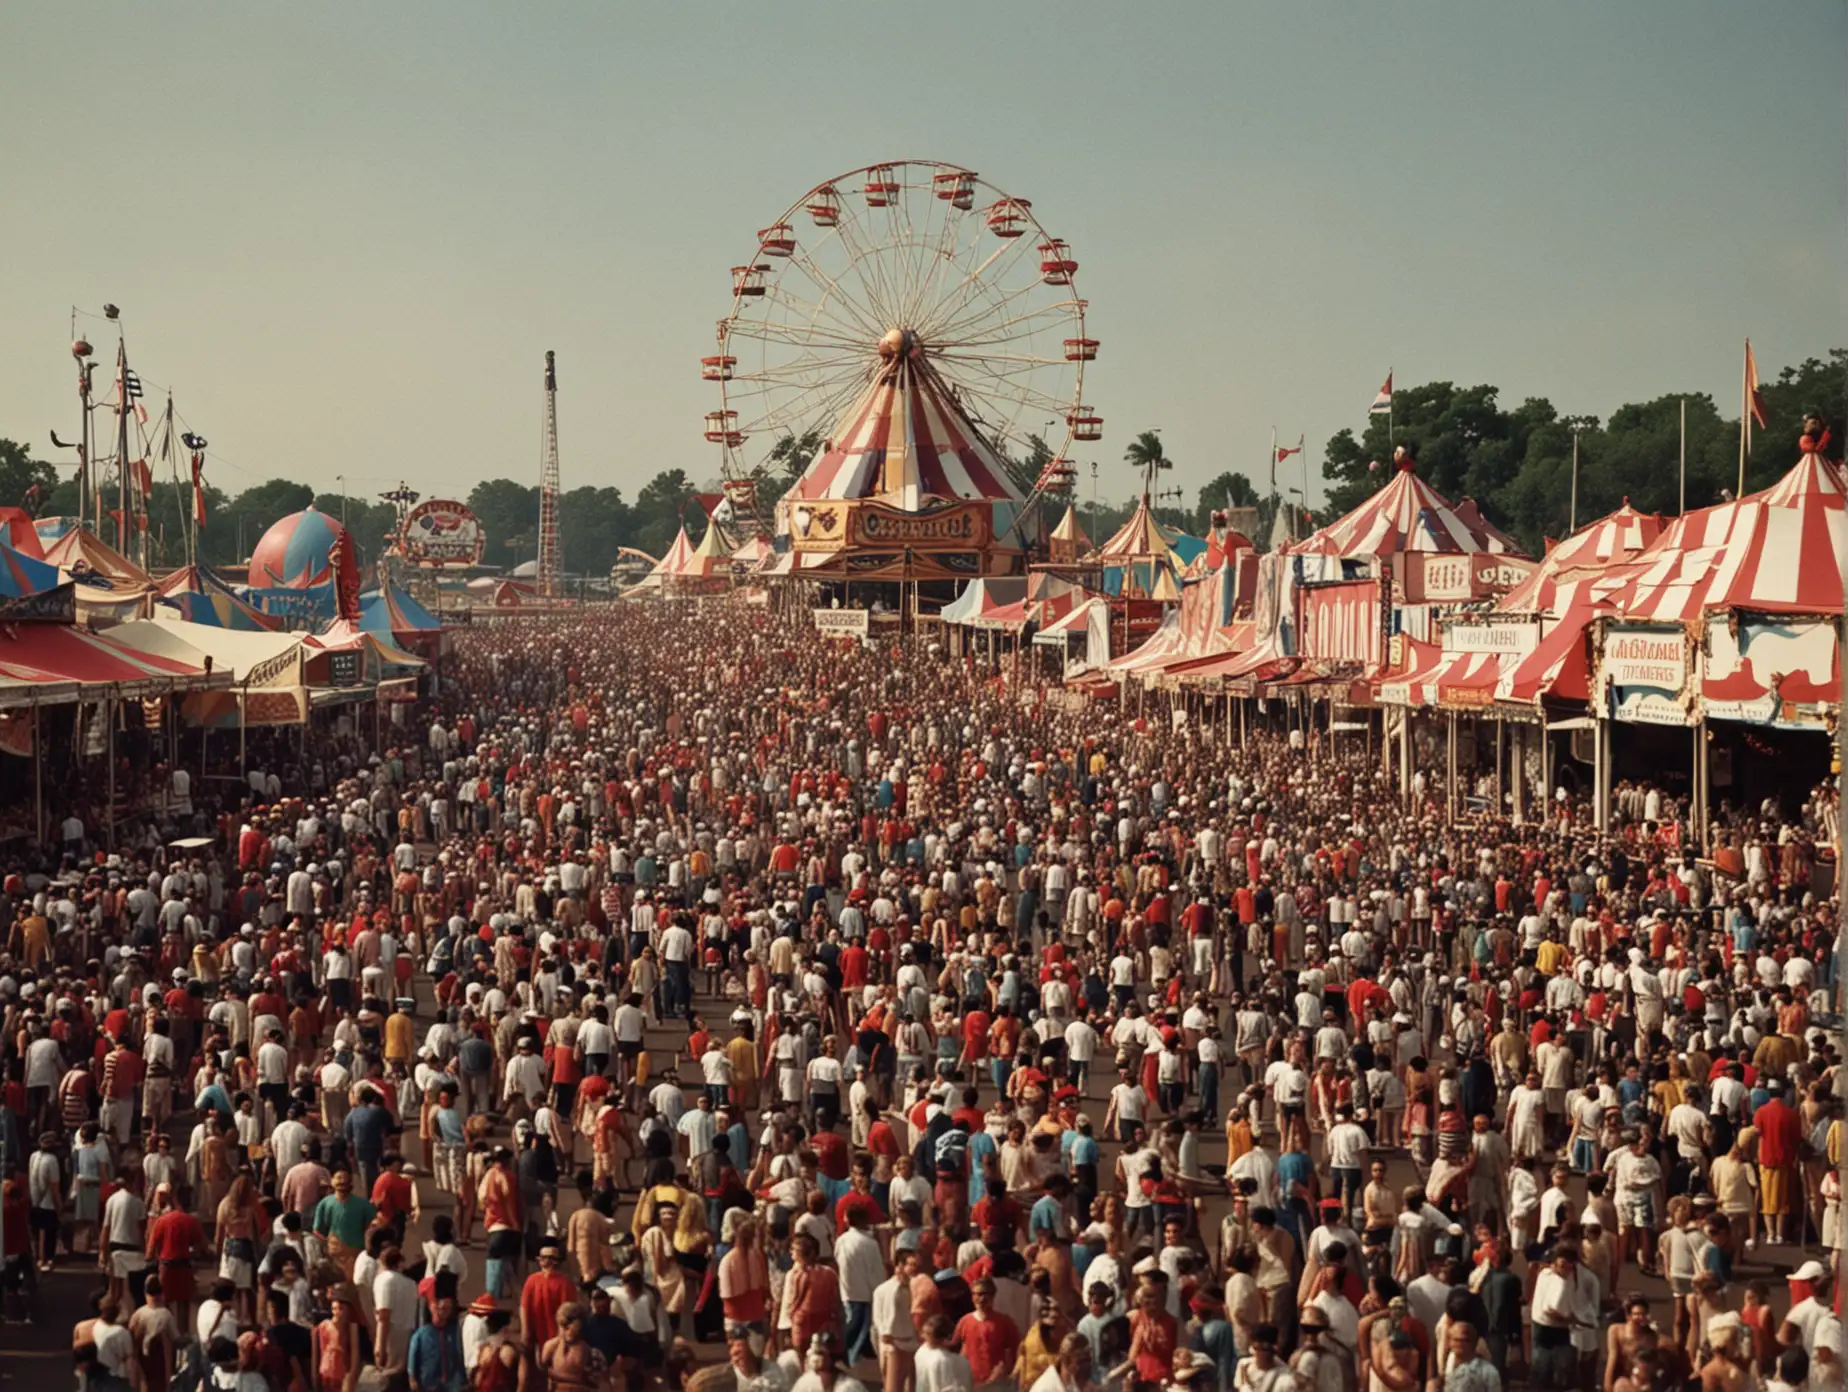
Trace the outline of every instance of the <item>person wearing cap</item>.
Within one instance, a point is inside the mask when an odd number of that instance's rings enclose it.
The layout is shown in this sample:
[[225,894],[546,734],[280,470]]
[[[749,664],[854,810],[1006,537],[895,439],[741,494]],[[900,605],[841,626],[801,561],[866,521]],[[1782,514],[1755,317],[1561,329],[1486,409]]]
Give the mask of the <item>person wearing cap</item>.
[[1788,1347],[1801,1347],[1814,1358],[1824,1331],[1834,1334],[1837,1341],[1835,1346],[1839,1357],[1840,1324],[1835,1322],[1830,1328],[1826,1323],[1834,1320],[1829,1299],[1832,1283],[1828,1270],[1819,1261],[1809,1260],[1801,1265],[1788,1277],[1792,1302],[1790,1311],[1778,1330],[1778,1341]]

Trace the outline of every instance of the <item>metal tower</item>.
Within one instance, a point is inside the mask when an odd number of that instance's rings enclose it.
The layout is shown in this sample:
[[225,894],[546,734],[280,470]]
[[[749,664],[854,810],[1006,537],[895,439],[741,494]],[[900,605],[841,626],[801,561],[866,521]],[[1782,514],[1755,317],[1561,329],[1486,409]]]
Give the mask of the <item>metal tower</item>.
[[545,354],[542,466],[537,574],[539,593],[546,598],[554,597],[559,593],[561,569],[558,530],[558,503],[560,491],[560,474],[557,435],[555,354],[549,350]]

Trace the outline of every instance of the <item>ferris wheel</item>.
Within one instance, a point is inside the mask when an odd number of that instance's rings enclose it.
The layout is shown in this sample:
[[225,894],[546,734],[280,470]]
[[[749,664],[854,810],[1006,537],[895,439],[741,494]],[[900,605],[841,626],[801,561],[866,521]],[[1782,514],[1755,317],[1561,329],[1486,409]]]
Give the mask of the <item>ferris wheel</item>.
[[[757,231],[748,256],[730,270],[731,309],[717,324],[717,350],[701,359],[702,377],[715,386],[719,404],[705,416],[705,438],[722,449],[726,490],[736,508],[757,513],[756,482],[781,470],[799,474],[807,459],[790,457],[829,444],[843,417],[897,353],[922,362],[953,406],[1009,466],[1015,491],[1025,496],[1069,487],[1075,472],[1068,458],[1072,445],[1101,439],[1103,418],[1084,401],[1084,374],[1100,345],[1086,328],[1087,304],[1076,292],[1077,262],[1067,241],[1048,233],[1028,200],[1003,192],[969,169],[932,160],[877,163],[818,183]],[[1025,473],[1038,439],[1051,452]]]

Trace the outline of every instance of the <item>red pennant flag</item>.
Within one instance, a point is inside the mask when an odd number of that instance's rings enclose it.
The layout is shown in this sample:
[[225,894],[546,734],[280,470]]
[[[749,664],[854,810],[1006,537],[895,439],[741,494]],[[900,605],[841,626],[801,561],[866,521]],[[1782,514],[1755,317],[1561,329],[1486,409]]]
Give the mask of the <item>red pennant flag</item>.
[[204,457],[202,453],[193,453],[191,463],[195,526],[202,527],[206,525],[207,516],[202,475]]
[[1297,447],[1279,447],[1277,451],[1277,462],[1281,463],[1290,457],[1302,452],[1302,446]]
[[1760,429],[1768,427],[1768,416],[1765,402],[1760,388],[1753,350],[1748,337],[1745,342],[1745,359],[1744,368],[1746,393],[1750,415]]
[[146,459],[138,459],[133,462],[138,488],[143,499],[151,496],[153,485],[151,470]]

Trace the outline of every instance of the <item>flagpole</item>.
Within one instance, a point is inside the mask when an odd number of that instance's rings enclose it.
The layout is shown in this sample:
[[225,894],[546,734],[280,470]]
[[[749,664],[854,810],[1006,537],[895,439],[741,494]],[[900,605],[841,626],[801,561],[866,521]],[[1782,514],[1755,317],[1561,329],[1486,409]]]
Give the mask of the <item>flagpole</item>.
[[1741,415],[1737,489],[1735,499],[1744,498],[1750,415],[1750,394],[1749,371],[1750,354],[1749,337],[1745,341],[1745,356],[1742,365],[1742,411]]
[[117,337],[116,342],[116,508],[116,551],[128,556],[128,338]]
[[1306,436],[1306,431],[1299,435],[1298,453],[1302,460],[1302,466],[1304,478],[1303,492],[1305,519],[1305,526],[1307,522],[1309,489],[1309,465],[1304,447]]
[[1686,483],[1685,471],[1686,463],[1686,398],[1682,397],[1680,404],[1679,488],[1679,514],[1685,515],[1686,501],[1685,495]]
[[1276,494],[1277,454],[1277,435],[1276,428],[1273,424],[1271,432],[1269,475],[1270,473],[1271,493]]

